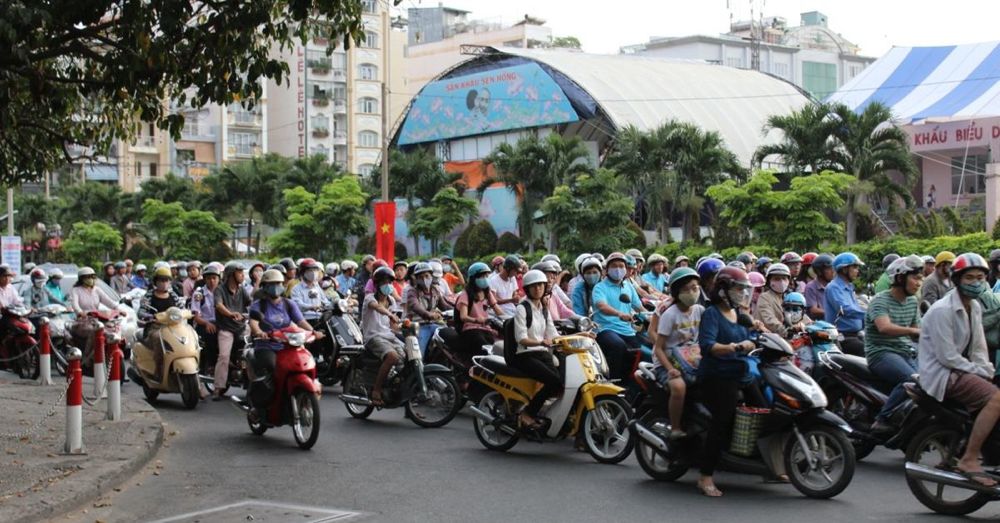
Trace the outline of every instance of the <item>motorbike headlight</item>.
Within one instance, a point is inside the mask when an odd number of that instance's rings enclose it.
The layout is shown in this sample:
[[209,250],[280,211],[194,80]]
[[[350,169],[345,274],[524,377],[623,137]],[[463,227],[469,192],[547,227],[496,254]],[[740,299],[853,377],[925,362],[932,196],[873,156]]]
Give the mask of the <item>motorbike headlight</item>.
[[168,313],[169,320],[173,323],[178,323],[182,321],[183,317],[182,313],[179,309],[175,308],[171,308]]
[[289,333],[286,337],[289,345],[293,347],[300,347],[305,344],[306,334],[303,332],[295,332],[293,333]]
[[[808,380],[803,381],[784,372],[779,372],[778,375],[781,381],[810,401],[813,407],[824,408],[829,404],[826,396],[822,389],[810,378],[803,373],[802,376]],[[795,371],[802,372],[798,368],[794,368]]]
[[578,325],[580,332],[590,331],[593,326],[593,321],[586,317],[584,317],[579,320]]

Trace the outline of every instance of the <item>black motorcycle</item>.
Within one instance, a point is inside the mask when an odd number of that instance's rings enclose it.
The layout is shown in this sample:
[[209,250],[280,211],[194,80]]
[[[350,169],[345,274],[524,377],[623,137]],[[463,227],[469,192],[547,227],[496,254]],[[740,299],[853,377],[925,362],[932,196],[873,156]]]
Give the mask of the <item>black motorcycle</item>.
[[[444,311],[443,316],[443,321],[429,342],[425,359],[430,364],[437,364],[451,369],[453,377],[463,394],[460,406],[471,400],[475,405],[488,390],[484,385],[470,378],[469,373],[472,363],[472,357],[480,355],[487,355],[492,353],[492,345],[484,345],[479,353],[471,354],[465,350],[457,332],[452,326],[453,311]],[[490,320],[491,326],[498,332],[502,331],[502,321],[494,318]]]
[[383,405],[377,406],[372,403],[370,395],[382,362],[368,350],[363,350],[349,358],[341,399],[352,417],[363,419],[371,415],[375,409],[404,407],[408,418],[421,427],[434,428],[444,426],[453,419],[461,407],[462,394],[449,368],[438,364],[423,364],[416,333],[420,327],[415,323],[404,322],[403,331],[405,338],[404,357],[400,364],[391,369],[383,385],[382,394]]
[[317,366],[317,376],[323,386],[332,386],[344,380],[352,356],[359,354],[365,348],[362,333],[355,319],[352,315],[348,301],[343,299],[333,300],[332,306],[323,310],[321,318],[314,322],[314,328],[324,332],[325,337],[310,348],[316,360]]
[[[852,480],[856,463],[854,450],[848,438],[851,428],[845,421],[826,409],[827,399],[818,384],[790,361],[793,355],[791,347],[776,334],[760,334],[754,354],[760,358],[759,369],[764,383],[775,395],[770,408],[751,413],[758,418],[751,423],[751,414],[745,416],[747,429],[739,437],[734,434],[734,444],[722,454],[719,469],[775,479],[786,475],[794,487],[806,496],[814,498],[831,498],[842,492]],[[704,445],[711,419],[709,411],[699,400],[699,391],[696,385],[689,390],[684,412],[685,439],[669,439],[671,427],[667,417],[669,394],[656,382],[651,363],[642,363],[635,374],[644,391],[636,398],[636,419],[630,426],[638,437],[635,450],[641,468],[652,478],[661,481],[675,481],[696,465]]]

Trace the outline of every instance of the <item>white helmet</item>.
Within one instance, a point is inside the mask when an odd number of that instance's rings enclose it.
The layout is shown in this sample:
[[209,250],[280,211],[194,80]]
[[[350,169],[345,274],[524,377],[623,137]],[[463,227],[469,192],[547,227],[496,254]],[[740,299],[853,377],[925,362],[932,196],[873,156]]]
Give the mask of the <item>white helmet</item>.
[[546,254],[546,255],[542,257],[540,261],[543,262],[554,262],[561,265],[561,261],[558,255],[554,254]]
[[582,263],[586,260],[592,256],[588,253],[583,253],[576,258],[574,262],[574,266],[579,274],[582,270]]
[[523,279],[523,285],[525,288],[531,285],[541,283],[548,283],[548,278],[542,271],[538,270],[529,270],[525,275]]
[[766,272],[766,277],[769,278],[775,275],[781,275],[789,277],[791,276],[788,266],[782,263],[776,263],[769,266]]
[[887,276],[893,281],[897,275],[904,275],[913,272],[919,272],[923,270],[924,266],[924,261],[918,256],[914,255],[910,255],[896,259],[890,264],[886,270]]
[[331,262],[325,265],[325,273],[329,276],[335,276],[340,270],[340,266],[335,262]]
[[140,263],[134,266],[134,272],[139,272],[148,270],[145,264]]
[[443,267],[441,263],[437,261],[430,261],[429,264],[432,271],[432,275],[435,279],[443,277]]
[[358,270],[358,264],[351,260],[344,260],[341,264],[341,270],[345,272],[349,270]]

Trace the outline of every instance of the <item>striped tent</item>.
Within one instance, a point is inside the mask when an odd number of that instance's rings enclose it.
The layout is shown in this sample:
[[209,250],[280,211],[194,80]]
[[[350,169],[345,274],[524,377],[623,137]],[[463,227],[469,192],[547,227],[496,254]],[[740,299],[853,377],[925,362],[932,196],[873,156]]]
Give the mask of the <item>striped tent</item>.
[[879,101],[890,107],[900,123],[909,123],[929,119],[946,119],[1000,116],[1000,41],[975,44],[934,47],[895,47],[830,96],[828,102],[842,103],[859,112],[872,102]]

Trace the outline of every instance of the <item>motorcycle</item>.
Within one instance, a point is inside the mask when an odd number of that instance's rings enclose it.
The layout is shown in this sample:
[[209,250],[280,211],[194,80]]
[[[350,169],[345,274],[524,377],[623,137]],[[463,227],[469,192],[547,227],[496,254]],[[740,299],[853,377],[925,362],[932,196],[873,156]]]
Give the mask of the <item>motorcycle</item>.
[[[786,341],[774,333],[763,333],[756,340],[757,348],[750,355],[760,359],[759,368],[764,384],[773,392],[775,399],[770,408],[748,413],[744,418],[750,428],[738,438],[735,434],[730,449],[722,452],[719,470],[777,478],[786,475],[794,487],[805,496],[816,498],[831,498],[842,492],[852,480],[856,463],[853,447],[847,436],[853,430],[844,420],[827,410],[827,398],[817,383],[792,363],[793,351]],[[687,438],[670,440],[671,425],[667,417],[669,393],[657,383],[650,364],[643,363],[636,373],[636,378],[643,383],[644,392],[636,408],[637,418],[631,427],[637,437],[636,456],[643,471],[652,478],[661,481],[676,481],[698,463],[711,420],[710,412],[698,400],[697,385],[688,393],[684,413],[684,428]],[[758,417],[755,424],[750,415]]]
[[[470,378],[469,371],[472,365],[472,356],[462,349],[459,333],[448,325],[452,323],[454,311],[444,311],[442,315],[444,320],[429,342],[425,358],[426,362],[442,365],[451,369],[453,377],[463,394],[460,407],[468,401],[477,402],[487,390],[482,385]],[[502,329],[502,321],[491,318],[490,323],[498,331]],[[493,350],[494,344],[482,346],[482,354],[490,354]]]
[[[247,390],[244,353],[252,346],[252,341],[249,335],[241,337],[235,338],[231,349],[228,368],[227,385],[222,392],[227,392],[229,388],[235,386]],[[214,393],[215,389],[214,372],[218,357],[217,350],[210,350],[210,346],[206,347],[205,338],[199,335],[199,343],[201,352],[199,380],[209,393]]]
[[317,325],[326,335],[324,339],[319,341],[315,346],[317,365],[317,373],[321,383],[325,386],[331,386],[343,381],[346,375],[351,356],[359,353],[364,349],[362,333],[357,323],[351,314],[351,308],[349,302],[343,299],[336,299],[329,309],[323,311],[322,316]]
[[[946,401],[942,403],[928,394],[917,384],[906,384],[907,393],[917,405],[912,421],[907,424],[918,430],[906,448],[905,479],[913,495],[925,506],[938,513],[950,515],[965,515],[977,511],[989,502],[1000,500],[1000,485],[988,487],[954,470],[965,449],[975,417],[961,406]],[[983,467],[989,477],[1000,483],[1000,423],[993,429],[982,449]]]
[[[252,433],[259,436],[264,434],[268,429],[284,425],[291,425],[296,443],[301,450],[308,450],[317,442],[320,429],[320,399],[322,388],[316,376],[316,364],[312,354],[304,347],[316,339],[315,334],[293,325],[270,333],[271,339],[283,343],[283,348],[277,352],[274,372],[272,376],[256,377],[253,372],[253,361],[255,350],[246,351],[246,366],[250,387],[246,399],[234,395],[229,397],[233,404],[246,413],[249,427]],[[266,325],[262,316],[256,312],[251,312],[251,317]]]
[[[157,326],[159,346],[149,336],[144,340],[136,343],[131,354],[131,364],[128,371],[128,376],[140,385],[146,398],[151,402],[155,401],[161,393],[180,393],[184,405],[188,410],[196,407],[200,399],[198,374],[200,351],[197,334],[187,321],[193,316],[190,310],[171,307],[167,310],[156,314],[153,320]],[[155,352],[161,353],[161,364],[156,362]]]
[[53,368],[61,374],[65,375],[68,367],[66,352],[70,348],[71,337],[69,328],[73,321],[73,315],[65,306],[58,304],[50,304],[39,309],[30,317],[37,328],[41,321],[48,321],[51,343]]
[[[474,429],[477,437],[483,446],[491,450],[506,451],[514,447],[521,438],[537,442],[551,442],[579,436],[588,453],[597,461],[603,463],[619,463],[631,453],[635,440],[627,426],[632,417],[632,408],[624,398],[625,389],[608,381],[602,376],[592,355],[593,340],[585,336],[562,336],[554,339],[560,372],[563,377],[564,389],[558,397],[546,403],[541,412],[544,421],[542,428],[524,428],[517,421],[522,407],[527,404],[538,389],[538,382],[507,364],[505,358],[491,355],[474,357],[470,376],[490,390],[471,409],[474,415]],[[513,354],[513,348],[505,348],[506,354]]]
[[404,407],[408,418],[420,427],[437,428],[445,425],[453,419],[461,407],[461,393],[450,368],[437,364],[424,364],[417,339],[418,324],[404,321],[403,328],[405,339],[404,357],[402,362],[391,369],[384,382],[382,393],[384,405],[377,407],[371,401],[370,394],[382,361],[365,349],[351,356],[344,382],[344,391],[340,397],[352,417],[362,419],[369,417],[375,409]]
[[0,368],[5,368],[13,370],[23,379],[37,379],[40,373],[40,358],[35,337],[35,326],[29,319],[30,310],[25,305],[3,308],[0,318],[4,326],[4,335],[0,343]]

